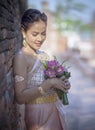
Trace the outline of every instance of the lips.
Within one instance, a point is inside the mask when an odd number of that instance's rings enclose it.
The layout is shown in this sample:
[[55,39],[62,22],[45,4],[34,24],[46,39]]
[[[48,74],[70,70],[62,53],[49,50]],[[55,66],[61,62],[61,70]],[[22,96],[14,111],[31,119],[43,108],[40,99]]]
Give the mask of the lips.
[[39,47],[43,44],[40,43],[35,43],[36,46]]

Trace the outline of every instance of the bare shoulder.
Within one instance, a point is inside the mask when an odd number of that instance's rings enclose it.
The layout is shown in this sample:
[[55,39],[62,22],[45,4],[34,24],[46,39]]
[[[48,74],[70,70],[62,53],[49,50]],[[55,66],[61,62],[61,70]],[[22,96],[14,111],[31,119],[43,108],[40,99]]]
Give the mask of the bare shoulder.
[[17,61],[24,62],[25,62],[25,57],[23,53],[21,52],[23,51],[20,51],[16,53],[14,57],[14,62],[19,62]]
[[22,64],[26,62],[25,59],[25,57],[22,51],[19,51],[15,54],[14,59],[14,60],[15,65],[17,63]]
[[26,73],[27,64],[25,58],[24,54],[20,51],[16,53],[14,57],[14,63],[13,61],[14,71],[15,74],[24,75],[22,74]]

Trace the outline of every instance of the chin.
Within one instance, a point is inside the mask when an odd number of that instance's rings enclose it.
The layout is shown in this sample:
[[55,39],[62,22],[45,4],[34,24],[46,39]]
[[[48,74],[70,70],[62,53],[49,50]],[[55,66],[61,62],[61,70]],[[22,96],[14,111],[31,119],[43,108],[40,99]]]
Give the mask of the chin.
[[38,45],[35,49],[35,50],[39,50],[41,47],[42,46],[38,47]]

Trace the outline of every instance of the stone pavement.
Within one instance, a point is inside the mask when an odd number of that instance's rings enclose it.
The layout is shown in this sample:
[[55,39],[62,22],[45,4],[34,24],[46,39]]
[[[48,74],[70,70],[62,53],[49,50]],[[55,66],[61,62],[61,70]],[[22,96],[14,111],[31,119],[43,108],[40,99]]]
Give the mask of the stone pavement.
[[71,75],[72,75],[70,79],[71,85],[72,86],[68,93],[69,105],[65,106],[64,107],[65,114],[68,126],[68,130],[95,130],[95,98],[94,100],[95,96],[95,84],[94,80],[93,80],[85,75],[81,72],[78,66],[77,66],[72,62],[68,64],[70,64],[71,68],[70,67]]

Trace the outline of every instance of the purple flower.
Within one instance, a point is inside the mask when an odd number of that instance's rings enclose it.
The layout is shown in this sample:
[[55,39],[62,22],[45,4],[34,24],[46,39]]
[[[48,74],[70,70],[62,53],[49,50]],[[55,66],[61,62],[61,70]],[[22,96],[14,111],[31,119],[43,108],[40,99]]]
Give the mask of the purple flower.
[[50,60],[52,61],[48,61],[47,65],[49,67],[47,68],[56,69],[57,65],[58,67],[58,62],[55,60]]
[[[54,57],[55,59],[50,61],[46,61],[43,63],[44,71],[44,75],[46,79],[49,78],[59,78],[64,75],[66,79],[67,77],[67,80],[70,76],[70,71],[69,73],[67,69],[64,64],[64,66],[61,65],[64,63],[64,62],[61,64],[57,61],[56,57]],[[56,89],[56,91],[59,97],[62,101],[64,105],[66,105],[70,102],[68,102],[67,94],[62,91],[58,89]]]
[[63,65],[59,63],[61,62],[56,61],[58,60],[56,59],[48,61],[47,61],[43,63],[44,71],[45,78],[52,78],[56,77],[59,78],[64,75],[67,79],[68,78],[70,74],[69,73],[66,67],[65,66],[61,66]]
[[60,65],[60,67],[59,65],[56,69],[56,75],[58,76],[64,74],[65,68],[64,67]]
[[50,69],[46,70],[45,69],[44,73],[47,79],[48,78],[55,78],[56,76],[56,72],[54,70]]

